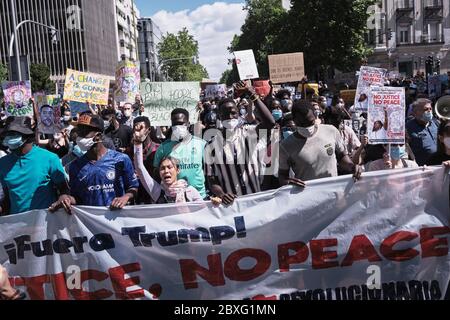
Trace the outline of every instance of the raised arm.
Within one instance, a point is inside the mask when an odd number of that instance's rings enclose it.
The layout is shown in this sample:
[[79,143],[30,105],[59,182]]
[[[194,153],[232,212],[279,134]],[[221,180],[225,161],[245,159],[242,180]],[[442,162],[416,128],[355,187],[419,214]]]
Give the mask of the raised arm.
[[161,194],[161,187],[150,175],[146,169],[143,162],[143,147],[142,143],[135,142],[134,147],[134,164],[136,172],[140,179],[140,181],[145,189],[154,201],[156,202],[159,198]]

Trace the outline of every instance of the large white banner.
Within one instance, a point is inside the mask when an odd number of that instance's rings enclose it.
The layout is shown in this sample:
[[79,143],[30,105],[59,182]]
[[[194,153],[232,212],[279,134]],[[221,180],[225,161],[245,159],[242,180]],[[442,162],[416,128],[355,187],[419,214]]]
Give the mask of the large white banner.
[[110,211],[104,208],[76,207],[71,217],[62,211],[54,214],[38,211],[0,218],[0,261],[8,270],[15,285],[25,289],[31,299],[315,299],[359,300],[412,299],[431,300],[449,298],[450,260],[448,253],[449,221],[449,175],[440,167],[431,168],[396,170],[367,173],[356,183],[348,176],[310,181],[304,190],[290,186],[237,199],[231,208],[214,208],[208,203],[200,203],[130,207],[120,211]]

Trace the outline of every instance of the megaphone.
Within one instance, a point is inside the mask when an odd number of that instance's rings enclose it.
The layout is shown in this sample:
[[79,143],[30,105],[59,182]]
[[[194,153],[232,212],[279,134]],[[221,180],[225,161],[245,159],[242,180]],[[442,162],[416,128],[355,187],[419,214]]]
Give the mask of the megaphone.
[[447,96],[444,96],[439,99],[438,100],[435,105],[435,112],[438,116],[440,118],[446,120],[450,120],[450,95],[445,95]]

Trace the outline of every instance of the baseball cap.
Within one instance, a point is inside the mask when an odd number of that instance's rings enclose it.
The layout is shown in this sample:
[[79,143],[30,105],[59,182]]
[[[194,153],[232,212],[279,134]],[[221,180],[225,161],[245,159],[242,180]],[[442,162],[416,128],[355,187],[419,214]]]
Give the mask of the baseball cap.
[[11,116],[6,119],[4,128],[3,129],[1,133],[2,136],[6,135],[9,132],[18,132],[24,135],[33,135],[34,131],[32,125],[31,118],[29,117],[19,117]]
[[82,113],[78,119],[77,124],[77,126],[83,125],[86,126],[91,127],[97,130],[98,131],[103,132],[104,130],[104,123],[103,119],[99,116],[88,112],[89,113]]

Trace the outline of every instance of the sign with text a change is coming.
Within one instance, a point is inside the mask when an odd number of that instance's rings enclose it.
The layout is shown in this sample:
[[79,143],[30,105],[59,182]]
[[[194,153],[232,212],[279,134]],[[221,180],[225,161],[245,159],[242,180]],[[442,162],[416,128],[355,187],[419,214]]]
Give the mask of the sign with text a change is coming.
[[284,83],[300,81],[302,80],[305,74],[304,65],[304,58],[303,53],[298,52],[298,53],[279,54],[275,55],[269,55],[268,58],[269,62],[270,78],[273,83]]

